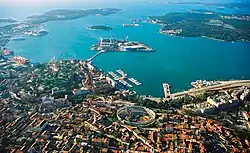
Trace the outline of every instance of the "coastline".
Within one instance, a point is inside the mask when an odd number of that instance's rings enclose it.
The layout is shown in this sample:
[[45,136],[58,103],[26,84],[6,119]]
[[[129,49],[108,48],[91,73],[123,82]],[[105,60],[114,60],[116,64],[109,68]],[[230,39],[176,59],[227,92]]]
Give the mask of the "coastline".
[[206,36],[202,36],[200,37],[209,39],[223,42],[228,42],[226,41],[221,39],[217,39],[212,37]]

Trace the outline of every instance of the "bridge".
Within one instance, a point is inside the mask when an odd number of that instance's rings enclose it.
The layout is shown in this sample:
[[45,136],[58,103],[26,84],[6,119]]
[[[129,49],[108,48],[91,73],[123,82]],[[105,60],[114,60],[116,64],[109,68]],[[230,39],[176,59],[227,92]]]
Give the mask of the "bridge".
[[103,53],[107,51],[104,50],[102,50],[100,51],[90,58],[86,60],[88,61],[86,62],[90,62],[91,61],[98,56]]

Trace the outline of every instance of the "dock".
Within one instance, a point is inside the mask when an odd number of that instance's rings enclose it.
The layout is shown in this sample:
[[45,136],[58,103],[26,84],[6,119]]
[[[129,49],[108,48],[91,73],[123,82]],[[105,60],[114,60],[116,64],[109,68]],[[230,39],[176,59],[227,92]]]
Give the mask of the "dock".
[[165,98],[171,98],[170,87],[171,86],[167,83],[163,83],[164,99]]
[[115,80],[119,80],[119,77],[113,72],[108,72],[114,79]]
[[135,79],[133,78],[128,78],[128,80],[138,86],[142,84],[141,83]]
[[125,74],[121,69],[115,71],[120,74],[122,77],[126,78],[127,76],[126,72]]
[[134,87],[127,81],[129,81],[135,85],[138,86],[139,86],[143,83],[141,83],[135,79],[134,78],[130,78],[126,77],[128,76],[125,72],[120,69],[116,70],[116,74],[115,72],[108,72],[108,73],[116,82],[121,84],[122,85],[126,87],[130,88]]
[[[177,92],[172,94],[171,93],[171,98],[174,99],[182,98],[183,97],[189,95],[205,93],[205,92],[212,91],[224,90],[233,89],[244,86],[249,87],[250,87],[250,80],[233,80],[229,81],[220,81],[220,84],[214,85],[209,86],[200,88],[198,89],[190,89],[186,91]],[[164,100],[168,100],[170,98],[165,98],[166,97],[165,93],[167,93],[167,88],[169,88],[167,84],[165,82],[163,85],[164,91]],[[158,102],[160,102],[162,101],[160,97],[147,97],[147,99]],[[165,88],[166,86],[166,90]]]

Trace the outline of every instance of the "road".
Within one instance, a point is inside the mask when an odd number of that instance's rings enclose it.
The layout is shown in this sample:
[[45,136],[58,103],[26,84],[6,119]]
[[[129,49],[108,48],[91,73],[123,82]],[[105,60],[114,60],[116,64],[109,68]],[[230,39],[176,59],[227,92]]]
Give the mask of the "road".
[[[221,84],[205,87],[204,88],[194,89],[195,88],[186,91],[174,93],[171,95],[173,99],[176,99],[182,97],[186,95],[193,94],[202,93],[207,91],[218,90],[226,89],[235,88],[239,87],[244,86],[250,87],[250,80],[235,80],[231,81],[221,81]],[[160,102],[162,98],[154,97],[148,97],[150,98],[146,98],[153,101]]]
[[244,86],[249,86],[250,88],[250,80],[236,80],[232,81],[225,81],[221,82],[221,84],[210,86],[198,89],[191,89],[187,91],[181,92],[176,93],[172,94],[172,97],[176,98],[187,95],[188,94],[202,93],[210,90],[220,90],[224,89],[233,88]]

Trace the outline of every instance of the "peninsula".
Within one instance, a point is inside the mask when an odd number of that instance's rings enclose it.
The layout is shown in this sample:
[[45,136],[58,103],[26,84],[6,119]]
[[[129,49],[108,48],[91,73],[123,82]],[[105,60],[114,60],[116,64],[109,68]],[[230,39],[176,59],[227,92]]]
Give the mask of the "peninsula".
[[194,10],[187,12],[182,12],[168,13],[162,16],[153,16],[149,17],[151,23],[161,24],[162,26],[159,33],[166,34],[171,36],[192,37],[208,37],[213,39],[227,41],[227,42],[242,41],[250,41],[250,33],[249,29],[250,25],[250,15],[234,14],[230,14],[220,13],[202,10]]
[[96,26],[91,26],[87,28],[90,30],[99,30],[108,31],[112,30],[112,27],[101,25],[94,25]]
[[47,12],[42,15],[36,15],[28,16],[27,18],[29,23],[37,24],[44,23],[50,21],[67,20],[69,20],[76,19],[93,15],[97,15],[106,16],[108,15],[117,13],[121,11],[120,9],[112,8],[107,8],[103,9],[96,9],[80,10],[76,10],[60,9],[52,10]]

